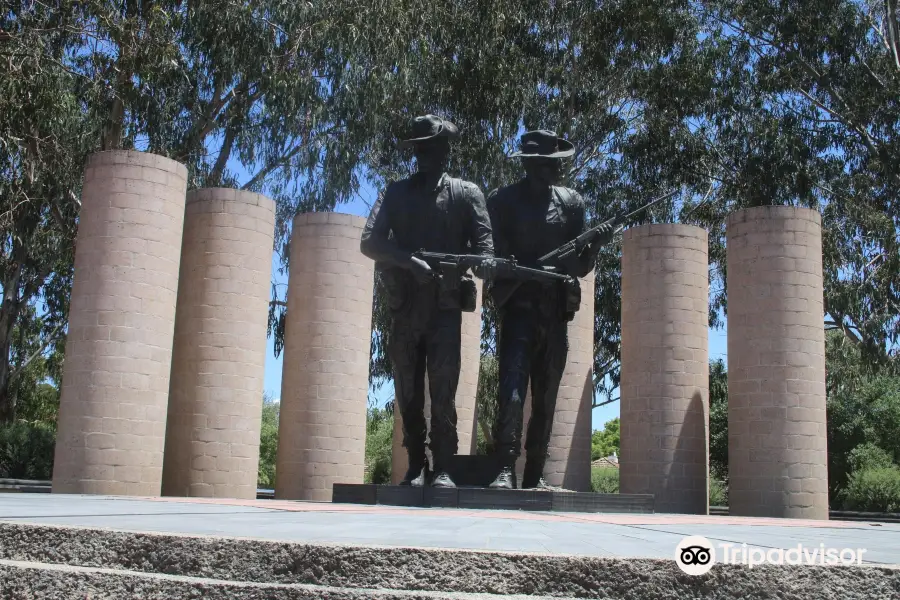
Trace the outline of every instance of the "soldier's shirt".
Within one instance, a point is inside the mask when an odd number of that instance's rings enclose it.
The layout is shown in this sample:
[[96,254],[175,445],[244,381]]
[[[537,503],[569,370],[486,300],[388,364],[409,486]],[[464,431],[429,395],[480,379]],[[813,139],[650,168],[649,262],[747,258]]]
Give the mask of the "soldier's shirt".
[[[504,258],[514,256],[520,265],[537,268],[537,260],[542,256],[575,238],[587,229],[584,199],[572,189],[554,186],[550,194],[536,197],[525,179],[516,183],[491,192],[488,198],[487,203],[493,229],[493,237],[496,256]],[[545,293],[540,282],[526,282],[514,293],[513,297],[534,297]],[[585,256],[579,263],[578,271],[566,274],[584,278],[594,267],[593,257]],[[495,284],[500,286],[511,283],[498,278]]]
[[390,184],[373,208],[362,235],[362,246],[366,254],[376,260],[396,264],[410,253],[420,250],[459,254],[468,253],[493,256],[492,230],[483,194],[474,183],[460,181],[460,197],[451,200],[451,178],[445,173],[435,187],[428,186],[424,177],[416,174],[409,178]]

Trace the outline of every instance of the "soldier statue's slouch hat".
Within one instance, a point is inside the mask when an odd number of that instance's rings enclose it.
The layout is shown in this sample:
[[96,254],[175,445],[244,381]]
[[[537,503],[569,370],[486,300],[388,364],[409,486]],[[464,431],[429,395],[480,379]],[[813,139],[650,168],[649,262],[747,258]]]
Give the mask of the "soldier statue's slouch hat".
[[520,150],[511,154],[509,158],[563,158],[571,156],[575,153],[575,148],[572,143],[558,136],[556,132],[545,130],[535,130],[524,133],[520,139]]
[[399,146],[403,148],[411,147],[418,143],[423,142],[440,137],[446,137],[452,140],[459,137],[459,130],[457,126],[451,122],[435,115],[418,116],[411,120],[410,127],[410,133],[411,137],[400,141]]

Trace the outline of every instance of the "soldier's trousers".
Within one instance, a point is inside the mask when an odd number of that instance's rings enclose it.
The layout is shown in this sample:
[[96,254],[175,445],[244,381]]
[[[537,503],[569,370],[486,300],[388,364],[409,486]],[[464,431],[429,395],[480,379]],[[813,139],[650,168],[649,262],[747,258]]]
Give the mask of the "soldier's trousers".
[[538,314],[534,311],[518,307],[509,307],[502,316],[499,344],[499,378],[498,417],[494,432],[497,451],[511,460],[520,455],[525,395],[530,379],[532,398],[532,410],[527,432],[525,451],[529,461],[535,460],[541,469],[546,458],[552,429],[557,396],[568,354],[567,322]]
[[424,383],[427,369],[431,407],[431,432],[430,449],[437,465],[457,452],[458,444],[455,398],[460,374],[461,314],[460,310],[441,310],[433,309],[426,319],[395,316],[388,341],[388,352],[393,365],[396,401],[403,421],[403,444],[409,452],[411,460],[424,460],[427,431],[424,413],[425,388]]

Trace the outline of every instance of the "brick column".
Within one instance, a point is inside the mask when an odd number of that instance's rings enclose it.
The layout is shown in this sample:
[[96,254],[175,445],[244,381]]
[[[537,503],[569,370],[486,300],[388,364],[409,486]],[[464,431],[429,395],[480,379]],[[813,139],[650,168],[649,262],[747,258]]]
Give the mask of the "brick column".
[[[480,348],[482,316],[482,292],[479,286],[475,312],[463,313],[461,333],[461,368],[455,403],[457,411],[458,454],[464,455],[475,454],[478,439],[475,434],[475,406],[480,364]],[[402,446],[402,421],[399,410],[395,404],[394,421],[394,433],[392,449],[392,483],[396,484],[400,482],[408,469],[408,457],[406,451]],[[425,412],[427,426],[430,433],[430,398],[426,374],[426,383]],[[430,450],[426,450],[429,460],[431,461]]]
[[132,151],[111,151],[92,154],[86,167],[79,220],[73,289],[71,299],[52,488],[57,493],[106,494],[155,496],[160,494],[167,406],[187,173],[183,165],[163,157]]
[[729,449],[730,510],[732,515],[828,519],[828,498],[821,216],[811,209],[766,205],[729,214],[727,226]]
[[655,224],[632,228],[625,232],[622,262],[621,407],[620,492],[625,493],[654,493],[656,512],[708,514],[708,234],[699,227],[677,224]]
[[[567,362],[557,398],[556,410],[549,449],[549,456],[545,465],[544,476],[548,484],[576,491],[590,491],[591,424],[593,393],[593,367],[594,301],[595,275],[591,273],[581,281],[581,306],[568,330],[569,349]],[[523,427],[523,436],[527,434],[527,420]]]
[[364,454],[374,272],[374,263],[359,252],[359,242],[365,222],[364,218],[344,214],[323,212],[299,214],[293,219],[285,341],[275,491],[277,498],[323,501],[331,501],[333,483],[362,483],[364,475]]
[[216,188],[191,191],[187,196],[169,400],[162,493],[171,496],[256,498],[260,429],[274,225],[274,201],[262,195],[231,189]]

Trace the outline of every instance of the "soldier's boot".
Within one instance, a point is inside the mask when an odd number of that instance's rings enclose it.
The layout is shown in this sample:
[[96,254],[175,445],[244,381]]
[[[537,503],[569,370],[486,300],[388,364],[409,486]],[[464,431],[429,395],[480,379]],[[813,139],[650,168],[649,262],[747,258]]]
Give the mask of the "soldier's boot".
[[427,459],[423,453],[414,453],[408,451],[409,461],[409,466],[405,475],[399,485],[403,486],[424,487],[428,477],[428,466]]
[[522,489],[531,489],[553,491],[558,489],[548,484],[543,477],[543,471],[545,460],[546,459],[528,456],[523,474]]
[[435,457],[434,471],[434,475],[431,482],[431,487],[448,488],[455,488],[457,487],[446,469],[447,459],[443,458]]
[[517,485],[515,469],[515,457],[511,457],[504,461],[500,472],[495,479],[489,486],[491,489],[516,489]]

